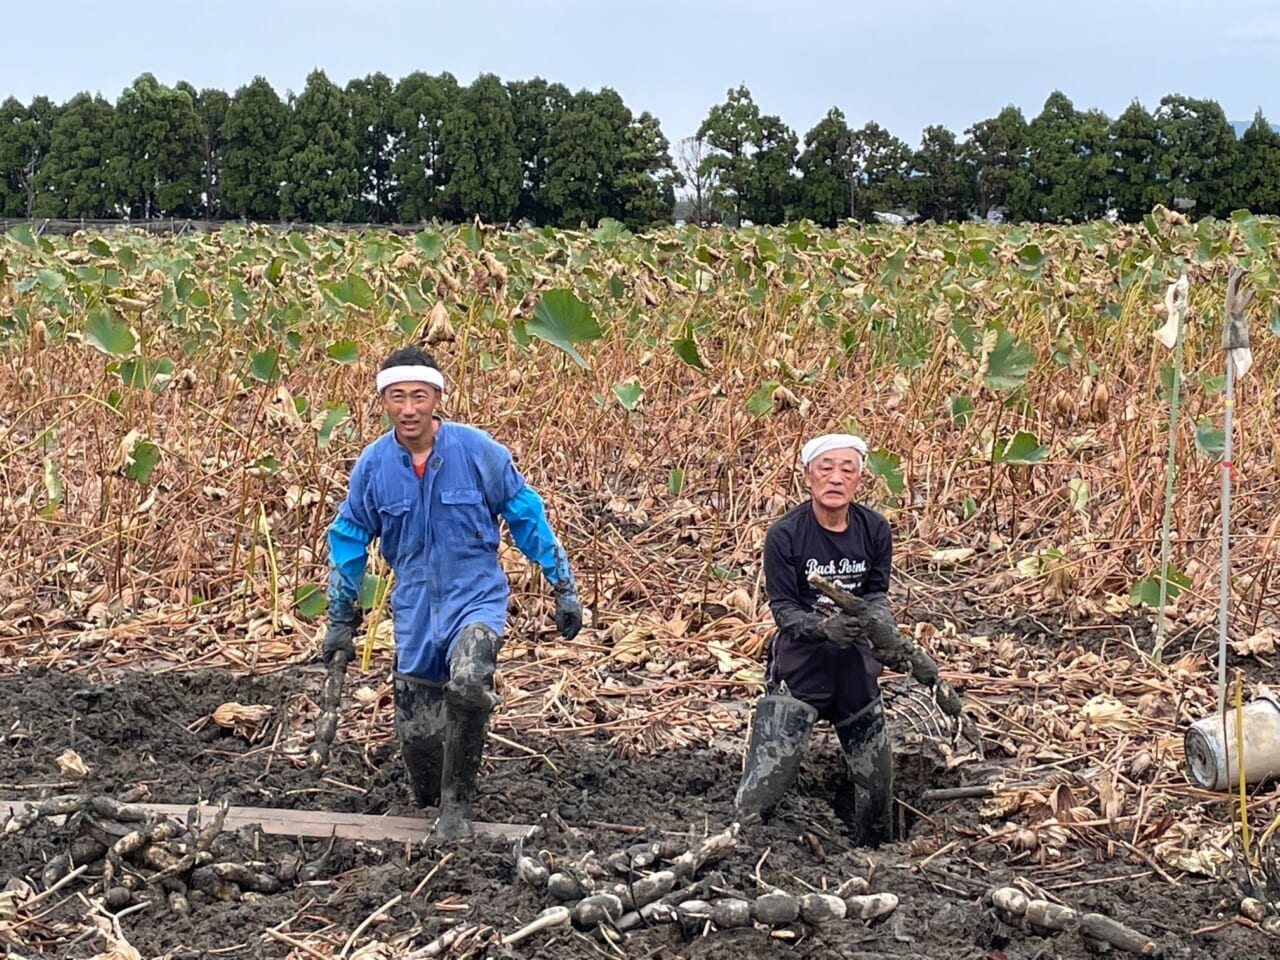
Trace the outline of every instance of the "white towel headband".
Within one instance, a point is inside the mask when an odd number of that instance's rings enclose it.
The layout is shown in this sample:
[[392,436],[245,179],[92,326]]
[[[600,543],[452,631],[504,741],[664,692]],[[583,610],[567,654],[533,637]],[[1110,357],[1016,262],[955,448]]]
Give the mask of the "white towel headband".
[[392,367],[378,371],[376,378],[376,387],[380,394],[390,385],[407,382],[424,382],[443,391],[445,381],[443,375],[438,369],[422,365],[408,365]]
[[815,438],[809,441],[802,447],[800,456],[803,465],[807,466],[816,457],[831,450],[851,447],[857,451],[865,461],[867,453],[867,445],[861,437],[851,434],[827,434]]

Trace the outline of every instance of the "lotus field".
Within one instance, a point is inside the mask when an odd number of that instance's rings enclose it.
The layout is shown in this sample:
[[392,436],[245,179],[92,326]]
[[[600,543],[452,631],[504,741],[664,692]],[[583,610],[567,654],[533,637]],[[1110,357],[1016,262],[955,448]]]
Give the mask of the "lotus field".
[[[983,736],[985,758],[1023,786],[950,813],[916,804],[914,828],[893,855],[942,864],[963,854],[1069,881],[1071,870],[1139,871],[1152,885],[1221,884],[1225,863],[1264,864],[1279,797],[1264,787],[1245,800],[1193,790],[1181,769],[1185,725],[1215,710],[1224,405],[1223,300],[1230,266],[1246,269],[1253,368],[1234,385],[1228,664],[1251,697],[1280,624],[1280,512],[1280,221],[1250,216],[1195,222],[1159,207],[1142,224],[790,227],[633,233],[608,220],[592,231],[429,226],[414,234],[227,226],[217,233],[158,236],[126,230],[48,238],[21,226],[0,239],[0,675],[117,683],[203,671],[242,678],[201,712],[167,728],[180,738],[224,727],[218,749],[244,755],[215,780],[155,781],[153,800],[192,803],[268,771],[302,770],[315,716],[326,572],[325,533],[358,450],[385,428],[372,378],[389,349],[415,342],[432,352],[447,376],[444,415],[482,427],[513,449],[520,469],[543,496],[577,573],[588,625],[574,642],[555,636],[547,585],[514,547],[502,548],[514,590],[486,778],[517,767],[573,779],[555,743],[591,744],[634,771],[681,754],[723,757],[685,787],[727,812],[770,621],[759,558],[767,523],[802,496],[797,455],[806,438],[837,428],[861,433],[872,447],[862,493],[891,519],[895,540],[894,611],[960,691]],[[373,561],[334,759],[355,791],[386,784],[390,807],[343,796],[358,811],[410,810],[391,736],[389,574]],[[330,955],[344,945],[376,902],[333,922],[234,933],[270,955]],[[92,741],[47,735],[48,757],[2,777],[115,788]],[[1130,890],[1115,909],[1154,938],[1215,951],[1208,901],[1151,915]],[[359,937],[420,947],[446,928],[414,889],[438,855],[401,886],[406,897]],[[453,950],[491,945],[544,906],[529,899],[482,917]],[[1182,343],[1169,350],[1152,335],[1166,321],[1165,291],[1185,273],[1189,294]],[[150,909],[123,930],[159,955],[187,934],[165,933]],[[955,754],[906,791],[967,782],[970,759]],[[480,798],[480,818],[531,823],[545,810]],[[31,702],[1,717],[11,737],[41,710]],[[900,886],[902,916],[919,919],[932,907]],[[1230,943],[1244,951],[1267,950],[1256,924]],[[234,724],[209,717],[222,700],[245,707]],[[1162,529],[1170,490],[1167,576],[1162,579]],[[52,761],[67,746],[87,770]],[[29,926],[10,938],[37,954]],[[289,684],[262,688],[280,670]],[[685,822],[705,827],[698,805]]]

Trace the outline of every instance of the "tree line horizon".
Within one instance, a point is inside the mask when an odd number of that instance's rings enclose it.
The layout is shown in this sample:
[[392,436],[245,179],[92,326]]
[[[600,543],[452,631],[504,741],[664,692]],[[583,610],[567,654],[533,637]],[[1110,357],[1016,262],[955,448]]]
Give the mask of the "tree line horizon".
[[613,88],[577,90],[539,78],[506,82],[487,72],[464,87],[450,74],[412,73],[394,81],[380,71],[338,86],[320,69],[311,71],[301,92],[281,97],[261,75],[231,93],[181,82],[170,88],[144,72],[111,103],[99,94],[78,93],[59,105],[40,95],[26,105],[10,95],[0,106],[0,218],[101,219],[183,219],[379,223],[480,220],[574,228],[610,217],[636,230],[682,220],[703,224],[869,221],[887,212],[937,222],[989,218],[1042,223],[1077,222],[1109,217],[1134,223],[1160,204],[1198,217],[1225,217],[1235,210],[1280,215],[1280,134],[1259,111],[1240,137],[1216,101],[1169,93],[1150,111],[1136,99],[1114,119],[1097,109],[1078,110],[1066,94],[1055,89],[1034,118],[1012,105],[956,134],[942,125],[926,126],[914,147],[873,121],[854,129],[835,105],[802,138],[778,116],[762,112],[746,86],[731,87],[692,134],[672,144],[651,112],[633,113]]

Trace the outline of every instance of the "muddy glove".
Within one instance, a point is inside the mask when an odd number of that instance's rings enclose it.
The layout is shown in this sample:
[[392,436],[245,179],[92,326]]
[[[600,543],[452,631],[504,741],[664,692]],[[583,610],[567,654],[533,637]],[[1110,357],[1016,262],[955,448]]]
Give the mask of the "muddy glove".
[[864,645],[868,642],[864,626],[856,620],[842,613],[837,613],[827,617],[815,625],[814,631],[819,637],[837,645],[842,648],[847,648],[859,643]]
[[555,586],[555,610],[554,617],[557,629],[561,636],[566,639],[573,639],[581,629],[583,621],[583,611],[572,580],[565,580]]
[[855,621],[841,613],[830,614],[819,611],[805,611],[797,607],[775,611],[775,621],[779,629],[799,640],[813,642],[831,641],[841,646],[848,646],[861,636],[861,631],[856,638],[853,632],[858,629]]
[[868,598],[856,598],[860,611],[856,618],[859,626],[870,643],[877,659],[890,668],[913,677],[919,682],[927,686],[932,686],[938,682],[938,668],[930,656],[912,639],[899,633],[886,597],[882,594],[875,594]]
[[356,630],[360,624],[362,615],[360,609],[350,600],[340,600],[336,601],[331,599],[327,620],[327,628],[323,643],[322,658],[324,663],[328,664],[337,652],[345,652],[348,661],[354,660],[355,654],[353,638]]

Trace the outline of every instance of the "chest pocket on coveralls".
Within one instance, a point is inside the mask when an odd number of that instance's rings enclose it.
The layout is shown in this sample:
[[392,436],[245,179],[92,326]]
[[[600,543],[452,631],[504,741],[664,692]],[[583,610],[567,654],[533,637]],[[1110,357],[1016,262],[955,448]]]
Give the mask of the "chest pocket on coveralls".
[[497,546],[495,524],[479,489],[466,487],[441,488],[440,498],[447,514],[444,519],[446,536],[453,542],[463,544]]
[[391,499],[378,504],[377,509],[381,526],[380,539],[382,553],[389,563],[395,564],[404,558],[404,554],[411,546],[412,532],[408,529],[407,518],[411,505],[408,497]]

